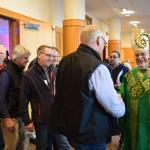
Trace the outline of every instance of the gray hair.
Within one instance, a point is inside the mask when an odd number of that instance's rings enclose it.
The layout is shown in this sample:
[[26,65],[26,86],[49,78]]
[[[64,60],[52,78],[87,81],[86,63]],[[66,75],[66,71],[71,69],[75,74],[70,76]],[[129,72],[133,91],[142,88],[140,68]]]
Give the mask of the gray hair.
[[22,45],[16,45],[12,53],[11,59],[14,60],[19,57],[22,56],[27,55],[31,55],[30,51],[24,46]]
[[0,46],[0,50],[6,53],[6,49],[1,43]]
[[86,44],[90,44],[94,42],[98,36],[102,37],[106,42],[106,37],[103,31],[99,26],[93,25],[89,25],[85,26],[85,27],[82,31],[80,36],[81,42],[81,43]]

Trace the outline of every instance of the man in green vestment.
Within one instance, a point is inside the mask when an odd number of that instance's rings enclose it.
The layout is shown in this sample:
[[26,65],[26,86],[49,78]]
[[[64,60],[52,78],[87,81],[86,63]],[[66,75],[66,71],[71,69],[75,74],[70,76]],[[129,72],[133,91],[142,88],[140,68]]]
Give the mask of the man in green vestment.
[[148,66],[149,49],[148,47],[146,48],[136,48],[135,51],[135,58],[137,66],[127,73],[124,78],[123,82],[120,88],[120,91],[125,103],[126,107],[126,113],[125,115],[120,121],[122,132],[123,143],[122,144],[122,150],[150,150],[149,147],[150,133],[149,129],[150,129],[150,101],[149,97],[150,91],[150,80],[149,82],[150,74],[150,69]]

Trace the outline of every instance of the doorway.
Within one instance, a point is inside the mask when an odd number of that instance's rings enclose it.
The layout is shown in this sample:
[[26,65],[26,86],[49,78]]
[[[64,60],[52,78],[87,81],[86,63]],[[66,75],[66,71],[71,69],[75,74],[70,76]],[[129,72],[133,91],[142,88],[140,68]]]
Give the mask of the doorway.
[[0,15],[0,44],[4,45],[6,48],[9,54],[11,54],[12,51],[17,44],[19,44],[19,21],[15,20],[15,19]]

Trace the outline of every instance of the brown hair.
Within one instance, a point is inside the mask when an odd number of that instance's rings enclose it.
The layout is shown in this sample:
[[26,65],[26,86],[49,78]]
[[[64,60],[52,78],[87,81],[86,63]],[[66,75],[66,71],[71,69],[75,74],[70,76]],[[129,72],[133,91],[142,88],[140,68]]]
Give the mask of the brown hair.
[[38,55],[39,53],[44,51],[46,47],[47,48],[53,49],[53,47],[46,45],[40,45],[42,46],[38,47],[37,52]]

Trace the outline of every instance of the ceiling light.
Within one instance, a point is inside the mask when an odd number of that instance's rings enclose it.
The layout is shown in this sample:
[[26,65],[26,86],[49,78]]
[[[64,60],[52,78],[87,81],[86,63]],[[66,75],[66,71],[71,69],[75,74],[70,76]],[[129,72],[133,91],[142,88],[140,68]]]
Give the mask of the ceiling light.
[[128,23],[130,23],[130,24],[136,27],[137,27],[140,22],[138,21],[132,21]]
[[129,15],[134,14],[134,11],[128,10],[124,8],[123,7],[121,14],[125,16],[131,16]]

